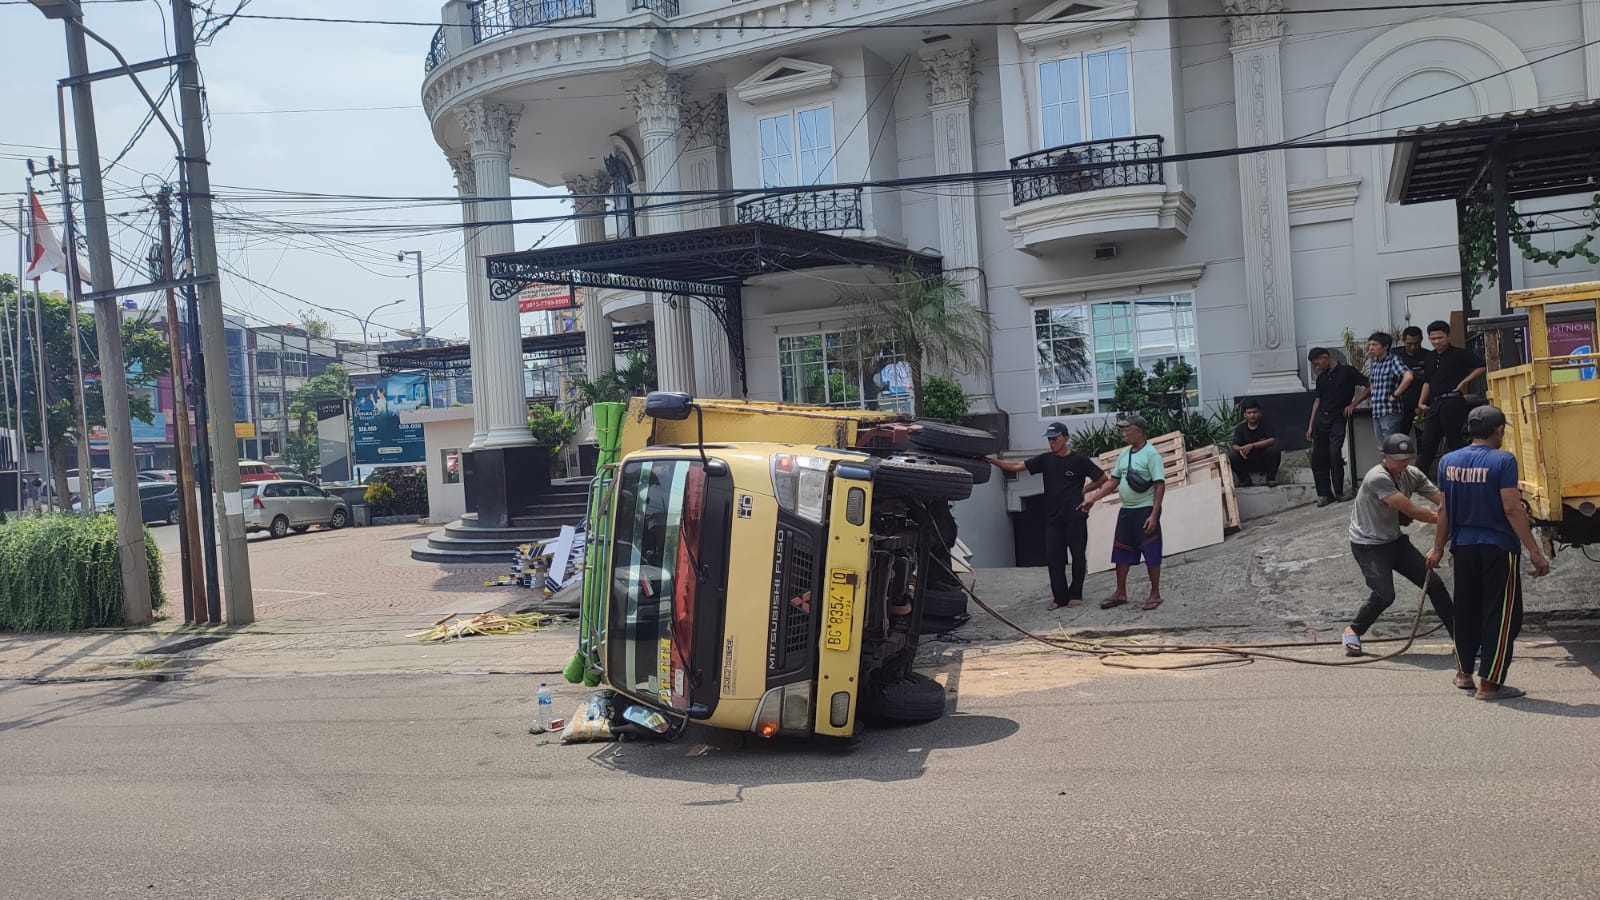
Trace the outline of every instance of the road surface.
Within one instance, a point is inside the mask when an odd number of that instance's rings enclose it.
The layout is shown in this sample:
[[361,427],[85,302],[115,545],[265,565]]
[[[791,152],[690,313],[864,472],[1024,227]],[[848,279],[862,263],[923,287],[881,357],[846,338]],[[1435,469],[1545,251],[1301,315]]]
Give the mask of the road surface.
[[[869,733],[853,752],[691,735],[679,744],[560,746],[525,733],[536,685],[527,677],[468,675],[205,679],[203,669],[176,683],[0,684],[0,842],[8,864],[0,895],[21,897],[872,896],[882,897],[1161,896],[1371,896],[1594,897],[1600,841],[1600,628],[1592,625],[1528,636],[1512,674],[1532,697],[1505,706],[1479,702],[1451,688],[1448,650],[1435,642],[1400,660],[1349,670],[1271,664],[1180,673],[1126,673],[1051,652],[1007,656],[972,645],[943,645],[952,714],[934,725]],[[584,693],[559,684],[558,709],[576,707]]]

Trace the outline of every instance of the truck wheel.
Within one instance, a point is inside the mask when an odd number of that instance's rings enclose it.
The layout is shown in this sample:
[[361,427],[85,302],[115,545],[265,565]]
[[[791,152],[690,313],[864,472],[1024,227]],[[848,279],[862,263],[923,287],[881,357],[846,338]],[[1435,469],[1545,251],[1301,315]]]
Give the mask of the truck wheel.
[[971,476],[973,485],[987,484],[990,479],[993,467],[987,460],[930,453],[929,458],[941,464],[966,470]]
[[911,433],[910,441],[913,446],[930,453],[969,458],[982,458],[998,451],[998,442],[994,435],[980,429],[951,425],[936,421],[918,420],[914,424],[921,427]]
[[963,589],[938,589],[927,587],[924,594],[924,617],[933,617],[941,619],[950,619],[967,614],[967,596]]
[[919,673],[912,672],[899,681],[871,686],[863,699],[864,711],[868,717],[879,721],[901,723],[920,723],[933,721],[944,715],[946,704],[945,690],[940,684]]
[[972,476],[964,469],[940,464],[926,457],[893,457],[880,460],[874,471],[874,486],[892,496],[910,499],[956,501],[967,499],[971,494]]

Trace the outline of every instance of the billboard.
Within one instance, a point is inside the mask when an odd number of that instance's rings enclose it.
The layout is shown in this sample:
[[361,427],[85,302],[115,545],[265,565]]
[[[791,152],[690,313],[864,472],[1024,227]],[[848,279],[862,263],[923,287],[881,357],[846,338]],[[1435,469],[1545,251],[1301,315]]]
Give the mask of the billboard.
[[578,304],[578,289],[566,284],[534,284],[523,289],[518,296],[519,313],[524,313],[575,308]]
[[322,480],[329,482],[347,481],[352,477],[349,455],[349,420],[344,399],[317,399],[316,407],[319,460],[319,468]]
[[425,373],[399,373],[368,379],[368,384],[353,384],[354,398],[352,406],[354,455],[356,465],[408,463],[422,464],[426,458],[422,426],[417,424],[405,425],[399,421],[399,413],[429,406],[429,379]]

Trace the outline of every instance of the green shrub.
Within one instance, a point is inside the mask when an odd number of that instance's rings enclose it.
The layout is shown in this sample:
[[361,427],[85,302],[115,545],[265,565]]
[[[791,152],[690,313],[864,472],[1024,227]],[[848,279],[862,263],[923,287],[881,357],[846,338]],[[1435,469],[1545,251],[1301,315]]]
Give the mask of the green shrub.
[[535,405],[529,410],[528,427],[537,444],[551,448],[553,457],[556,451],[565,446],[577,432],[577,425],[573,418],[564,413],[542,405]]
[[953,425],[962,425],[969,416],[971,398],[966,394],[960,384],[953,379],[940,376],[928,376],[923,379],[922,418],[935,420]]
[[[104,514],[93,517],[66,515],[21,517],[0,526],[0,631],[71,631],[100,627],[115,627],[123,625],[123,592],[117,554],[118,543],[114,516]],[[158,609],[163,605],[161,555],[153,537],[146,528],[145,539],[153,608]]]
[[382,484],[390,489],[385,515],[428,515],[429,505],[427,490],[426,469],[420,467],[393,467],[380,470],[376,484]]
[[395,498],[394,489],[388,484],[381,480],[368,485],[364,495],[364,501],[370,509],[373,516],[389,515]]

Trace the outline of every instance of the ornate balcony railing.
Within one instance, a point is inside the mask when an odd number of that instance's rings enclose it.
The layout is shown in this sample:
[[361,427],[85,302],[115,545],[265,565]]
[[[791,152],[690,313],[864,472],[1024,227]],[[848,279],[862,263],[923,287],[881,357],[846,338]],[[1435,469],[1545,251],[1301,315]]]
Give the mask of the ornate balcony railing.
[[544,25],[565,20],[595,17],[594,0],[479,0],[470,5],[473,29],[473,39],[475,44],[524,28]]
[[[1161,161],[1163,138],[1157,134],[1102,141],[1084,142],[1049,149],[1013,158],[1010,169],[1018,173],[1012,179],[1014,205],[1056,196],[1069,195],[1116,187],[1165,184]],[[1056,170],[1038,174],[1025,174],[1036,169]]]
[[636,11],[643,10],[649,10],[663,18],[670,18],[679,15],[679,0],[632,0],[632,9]]
[[429,51],[425,63],[425,73],[430,73],[441,63],[448,59],[448,51],[445,39],[445,30],[442,25],[433,35]]
[[806,231],[832,232],[863,228],[862,189],[838,190],[804,194],[788,194],[747,201],[737,204],[737,220],[739,224],[756,223],[770,223]]

